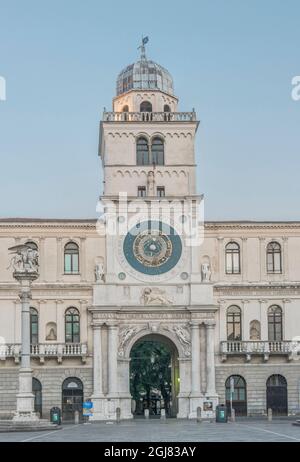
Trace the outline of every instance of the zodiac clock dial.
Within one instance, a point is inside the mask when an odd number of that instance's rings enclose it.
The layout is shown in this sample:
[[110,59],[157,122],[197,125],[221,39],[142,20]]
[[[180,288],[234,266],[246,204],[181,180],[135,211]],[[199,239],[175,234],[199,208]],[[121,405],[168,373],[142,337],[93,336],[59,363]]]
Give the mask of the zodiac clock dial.
[[163,274],[171,270],[178,262],[182,253],[182,242],[180,237],[176,232],[174,228],[166,224],[159,221],[146,221],[138,224],[129,231],[124,240],[123,247],[124,256],[131,267],[141,273],[149,275],[158,275]]

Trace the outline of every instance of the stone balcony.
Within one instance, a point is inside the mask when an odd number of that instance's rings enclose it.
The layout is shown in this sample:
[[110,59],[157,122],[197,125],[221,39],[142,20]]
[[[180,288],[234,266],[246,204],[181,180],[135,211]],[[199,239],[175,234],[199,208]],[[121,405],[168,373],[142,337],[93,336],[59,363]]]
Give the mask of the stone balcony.
[[196,114],[194,111],[190,112],[108,112],[104,111],[102,120],[105,122],[163,122],[171,123],[172,122],[187,122],[196,121]]
[[229,356],[245,356],[246,361],[250,361],[252,356],[257,355],[261,355],[265,361],[269,360],[270,355],[282,355],[287,356],[288,360],[296,359],[300,359],[300,340],[296,341],[221,341],[221,353],[222,361],[226,361]]
[[[43,364],[46,358],[49,359],[53,358],[57,359],[57,363],[62,363],[64,358],[81,358],[81,360],[84,364],[86,362],[87,354],[87,344],[83,343],[42,343],[38,344],[31,344],[31,351],[30,353],[32,358],[39,358],[41,364]],[[17,364],[20,362],[21,352],[21,344],[5,344],[0,346],[0,360],[4,361],[8,358],[14,358],[15,363]]]

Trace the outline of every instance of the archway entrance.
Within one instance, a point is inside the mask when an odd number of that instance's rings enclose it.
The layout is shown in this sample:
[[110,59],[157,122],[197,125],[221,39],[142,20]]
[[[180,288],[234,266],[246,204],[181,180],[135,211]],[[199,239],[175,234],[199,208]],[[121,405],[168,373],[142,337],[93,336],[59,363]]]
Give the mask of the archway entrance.
[[78,411],[80,416],[82,416],[83,392],[83,385],[80,379],[73,377],[71,377],[66,379],[63,383],[62,388],[62,417],[63,421],[74,421],[75,415],[75,411]]
[[34,396],[34,411],[39,414],[40,418],[42,417],[42,387],[41,383],[38,379],[34,378],[32,380],[32,389]]
[[268,378],[267,383],[267,409],[271,408],[274,415],[287,415],[288,411],[287,386],[287,382],[285,378],[281,375],[273,375]]
[[[238,375],[233,375],[227,379],[225,384],[226,392],[226,404],[229,414],[231,407],[231,402],[230,398],[232,393],[232,406],[237,416],[247,416],[247,399],[246,382],[244,378]],[[233,382],[234,387],[231,390],[231,377]]]
[[179,376],[178,352],[176,346],[166,337],[156,334],[152,334],[144,337],[137,341],[131,350],[130,357],[130,390],[132,397],[132,411],[135,417],[143,416],[145,409],[148,409],[150,418],[159,418],[161,414],[161,410],[164,409],[167,417],[176,417],[178,410],[177,396],[179,392],[179,387],[180,383]]

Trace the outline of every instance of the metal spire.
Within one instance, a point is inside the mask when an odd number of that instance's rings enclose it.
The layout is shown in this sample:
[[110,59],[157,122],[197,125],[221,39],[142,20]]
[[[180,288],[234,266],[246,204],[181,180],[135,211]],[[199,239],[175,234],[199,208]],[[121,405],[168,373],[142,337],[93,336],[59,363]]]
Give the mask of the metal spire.
[[137,48],[141,50],[141,59],[142,61],[146,61],[147,57],[146,59],[146,53],[145,46],[147,42],[148,44],[149,38],[147,35],[146,37],[142,37],[142,45]]

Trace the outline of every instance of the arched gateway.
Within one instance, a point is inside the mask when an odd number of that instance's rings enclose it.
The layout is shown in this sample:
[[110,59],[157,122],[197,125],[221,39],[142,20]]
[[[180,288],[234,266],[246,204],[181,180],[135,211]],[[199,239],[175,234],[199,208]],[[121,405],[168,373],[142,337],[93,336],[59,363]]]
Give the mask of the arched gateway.
[[146,409],[148,409],[150,417],[160,417],[162,408],[165,412],[167,417],[176,417],[178,410],[178,404],[177,399],[180,387],[179,360],[179,354],[176,345],[167,337],[160,334],[148,334],[137,340],[131,349],[130,354],[130,391],[132,398],[132,412],[134,416],[143,416]]
[[[122,419],[130,419],[137,415],[141,415],[144,409],[148,408],[151,416],[159,415],[161,407],[165,408],[168,417],[195,418],[199,405],[206,416],[213,416],[218,400],[215,389],[214,348],[214,324],[213,320],[187,322],[175,312],[161,315],[160,322],[144,322],[143,318],[151,318],[151,314],[141,307],[139,315],[131,312],[130,316],[136,321],[129,324],[124,323],[124,314],[129,315],[128,311],[119,314],[118,321],[104,321],[105,316],[111,319],[111,313],[102,313],[100,308],[91,308],[94,317],[93,330],[94,342],[93,389],[94,416],[91,420],[115,420],[119,407]],[[144,368],[147,380],[142,380],[140,372]]]

